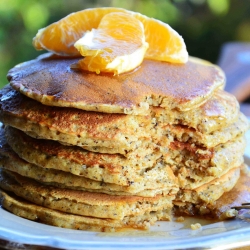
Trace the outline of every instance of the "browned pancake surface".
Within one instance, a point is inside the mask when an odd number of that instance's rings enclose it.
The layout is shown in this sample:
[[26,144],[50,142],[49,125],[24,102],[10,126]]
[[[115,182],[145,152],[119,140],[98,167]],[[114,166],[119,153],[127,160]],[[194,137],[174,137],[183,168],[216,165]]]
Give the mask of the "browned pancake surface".
[[45,104],[55,106],[75,107],[80,109],[112,113],[144,113],[148,108],[141,103],[149,103],[148,99],[153,99],[158,105],[172,109],[177,108],[181,110],[187,110],[204,102],[213,93],[214,89],[224,85],[224,75],[220,69],[214,65],[198,63],[194,60],[190,60],[185,64],[176,64],[157,61],[144,60],[140,67],[132,72],[115,76],[107,74],[102,74],[98,75],[94,73],[76,71],[70,69],[70,65],[77,62],[79,58],[70,59],[50,57],[50,53],[31,61],[20,64],[9,71],[8,76],[11,86],[18,90],[22,93]]
[[1,114],[1,119],[6,125],[9,122],[3,117],[11,115],[10,120],[15,122],[15,126],[25,131],[36,133],[39,132],[38,137],[55,140],[58,140],[64,143],[86,147],[102,147],[111,148],[116,151],[115,153],[124,153],[125,150],[130,150],[136,148],[141,142],[137,140],[141,137],[146,139],[151,137],[145,127],[154,125],[149,116],[136,116],[120,114],[112,114],[96,112],[90,112],[73,108],[51,107],[47,106],[28,98],[10,87],[11,86],[7,86],[0,91]]
[[[8,142],[12,148],[16,150],[21,158],[44,169],[54,169],[72,173],[73,175],[63,175],[64,180],[59,179],[60,174],[53,180],[57,183],[56,179],[61,183],[67,183],[66,186],[70,186],[70,182],[74,182],[73,187],[81,186],[85,183],[78,184],[73,176],[74,175],[82,176],[88,178],[91,184],[87,185],[89,188],[93,184],[92,180],[99,181],[99,189],[103,186],[103,191],[108,190],[126,191],[134,193],[144,192],[144,196],[150,195],[151,191],[156,192],[153,190],[163,191],[166,193],[170,192],[175,193],[178,189],[177,180],[169,166],[158,162],[158,158],[157,153],[142,158],[128,159],[120,155],[103,154],[93,153],[86,151],[76,147],[64,146],[55,142],[47,140],[40,140],[34,139],[15,129],[7,127],[6,131]],[[0,155],[11,157],[11,150],[6,147],[5,139],[2,131],[0,129]],[[50,175],[48,170],[46,175],[42,177],[43,181],[51,182],[46,176]],[[18,159],[13,159],[11,165],[18,165]],[[10,164],[3,159],[0,164]],[[19,163],[20,167],[25,168],[24,164]],[[29,169],[29,174],[23,175],[31,175],[31,169]],[[37,168],[36,172],[42,174]],[[37,175],[34,179],[39,179]]]

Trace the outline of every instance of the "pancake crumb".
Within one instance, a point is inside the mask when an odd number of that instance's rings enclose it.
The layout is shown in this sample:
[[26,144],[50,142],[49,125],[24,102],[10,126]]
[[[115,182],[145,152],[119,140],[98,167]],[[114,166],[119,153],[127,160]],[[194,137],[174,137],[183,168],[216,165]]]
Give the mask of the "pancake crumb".
[[197,230],[201,228],[202,227],[200,223],[195,223],[197,224],[191,224],[191,229],[193,230]]
[[225,213],[227,218],[232,218],[236,217],[237,213],[238,214],[237,210],[233,209],[228,209]]
[[179,216],[181,217],[176,218],[176,222],[184,222],[185,218],[183,216]]

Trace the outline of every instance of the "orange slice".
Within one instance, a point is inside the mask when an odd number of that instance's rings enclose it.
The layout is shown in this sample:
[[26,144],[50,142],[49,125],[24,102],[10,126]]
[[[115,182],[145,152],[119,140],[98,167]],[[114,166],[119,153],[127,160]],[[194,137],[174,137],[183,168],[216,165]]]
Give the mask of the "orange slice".
[[140,65],[143,60],[146,51],[148,47],[148,43],[145,42],[144,27],[140,21],[127,13],[112,12],[103,17],[97,29],[93,29],[85,33],[85,35],[75,43],[75,46],[85,58],[79,61],[79,65],[81,69],[98,73],[103,72],[114,72],[115,75],[132,70],[133,69]]
[[188,59],[188,55],[184,41],[180,35],[168,25],[158,20],[146,16],[139,13],[134,12],[119,8],[110,8],[98,8],[88,9],[73,13],[58,21],[44,28],[39,30],[33,40],[33,44],[36,49],[44,49],[59,55],[67,55],[72,56],[79,55],[78,51],[74,46],[75,42],[81,38],[86,32],[97,28],[103,17],[109,13],[114,12],[119,12],[128,13],[143,23],[146,42],[150,45],[145,55],[146,58],[177,63],[185,63]]

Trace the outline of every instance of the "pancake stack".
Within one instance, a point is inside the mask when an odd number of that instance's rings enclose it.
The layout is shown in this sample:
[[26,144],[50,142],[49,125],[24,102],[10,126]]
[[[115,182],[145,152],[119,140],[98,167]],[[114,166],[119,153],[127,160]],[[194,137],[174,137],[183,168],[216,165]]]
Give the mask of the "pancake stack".
[[220,68],[207,62],[190,57],[186,64],[177,64],[148,60],[144,60],[141,66],[133,72],[122,74],[117,76],[78,71],[70,68],[80,59],[76,58],[62,58],[49,54],[45,54],[36,59],[16,66],[7,73],[10,84],[0,91],[1,105],[0,118],[3,124],[0,131],[1,201],[3,207],[18,216],[56,226],[75,229],[101,231],[117,231],[125,229],[146,229],[158,220],[171,220],[173,214],[202,215],[219,218],[226,211],[218,208],[216,214],[211,212],[222,196],[236,185],[243,167],[243,155],[246,142],[244,135],[249,126],[246,117],[240,113],[238,103],[234,97],[224,91],[225,77]]

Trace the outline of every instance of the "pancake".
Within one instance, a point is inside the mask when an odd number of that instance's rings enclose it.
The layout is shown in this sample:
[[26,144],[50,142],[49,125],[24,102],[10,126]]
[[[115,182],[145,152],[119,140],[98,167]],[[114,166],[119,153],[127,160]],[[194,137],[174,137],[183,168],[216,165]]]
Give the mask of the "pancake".
[[92,192],[98,192],[113,195],[135,195],[145,197],[153,197],[159,194],[165,195],[170,193],[173,194],[178,190],[177,186],[166,185],[162,187],[160,186],[156,189],[152,189],[152,187],[148,187],[148,189],[143,189],[142,191],[132,185],[130,186],[122,186],[114,184],[106,183],[102,181],[96,181],[83,177],[74,175],[63,171],[51,169],[41,168],[33,164],[31,164],[23,160],[14,153],[11,149],[7,150],[4,147],[4,153],[1,149],[0,154],[0,165],[3,169],[12,171],[24,176],[34,179],[47,185],[63,188]]
[[[149,141],[152,147],[158,145],[161,149],[166,151],[174,141],[187,142],[187,141],[198,146],[208,148],[212,148],[218,145],[234,139],[234,138],[244,134],[249,128],[249,122],[247,118],[243,113],[239,113],[238,119],[233,123],[226,127],[224,127],[220,130],[214,131],[208,134],[204,134],[194,129],[187,126],[181,125],[173,125],[157,123],[154,129],[151,129],[152,137],[152,141],[148,140],[138,141],[136,145],[131,143],[131,145],[136,146],[135,150],[128,150],[119,148],[95,147],[76,145],[93,152],[107,153],[112,154],[118,153],[122,154],[127,157],[134,154],[139,155],[138,149],[142,149],[145,144]],[[40,139],[50,139],[51,131],[43,127],[39,128],[35,125],[31,125],[33,131],[36,127],[38,132],[32,131],[25,131],[25,133],[32,137]],[[18,129],[22,128],[24,123],[27,122],[17,119],[11,119],[11,116],[5,115],[3,119],[5,123],[18,128]],[[68,139],[67,137],[63,136],[61,141],[59,137],[59,142],[65,145],[73,145],[63,141]],[[56,137],[53,139],[57,140],[58,138],[57,133],[53,132],[52,133]],[[69,140],[71,140],[72,137],[71,134]],[[41,132],[39,136],[39,131],[43,131]]]
[[70,68],[79,58],[59,58],[48,53],[34,60],[20,64],[9,71],[8,76],[10,84],[0,91],[0,119],[5,125],[0,131],[0,193],[2,205],[5,209],[26,218],[68,228],[103,231],[118,231],[124,228],[146,229],[157,220],[170,220],[173,206],[176,214],[219,216],[212,214],[211,210],[216,207],[216,202],[233,189],[239,179],[245,145],[244,135],[249,126],[248,120],[239,110],[239,105],[236,98],[222,90],[225,83],[225,76],[219,67],[201,60],[190,57],[186,64],[176,64],[157,61],[145,60],[135,71],[115,76],[108,74],[99,74],[78,71]]
[[223,175],[217,178],[214,178],[212,181],[200,186],[199,187],[192,190],[190,189],[180,189],[175,200],[175,201],[184,202],[189,202],[193,204],[212,204],[218,199],[226,192],[230,191],[235,185],[239,179],[240,175],[240,167],[239,167],[228,170],[224,175]]
[[[187,126],[196,130],[204,134],[208,134],[214,131],[219,130],[231,124],[237,120],[239,115],[239,104],[234,96],[221,90],[215,91],[213,96],[198,108],[184,112],[176,110],[171,110],[158,107],[150,107],[151,116],[143,117],[136,117],[128,115],[122,115],[114,114],[110,115],[94,112],[82,112],[76,109],[52,108],[42,105],[31,99],[25,97],[10,87],[8,85],[0,91],[2,111],[11,114],[16,117],[24,118],[31,123],[46,125],[52,129],[60,132],[70,130],[69,125],[71,122],[78,128],[83,125],[83,130],[86,130],[89,135],[93,137],[94,131],[99,132],[98,136],[106,140],[114,140],[122,129],[126,132],[125,137],[136,132],[142,137],[149,136],[147,132],[142,130],[141,125],[149,130],[156,126],[156,123]],[[106,135],[101,134],[105,129],[107,127],[110,134],[109,138],[105,138]],[[70,133],[77,133],[72,128]],[[99,138],[95,134],[95,139]],[[44,117],[40,117],[42,113]],[[126,125],[126,131],[124,128]]]
[[[34,179],[47,185],[51,185],[60,187],[92,192],[100,192],[115,195],[135,195],[152,197],[158,194],[175,194],[178,190],[177,181],[174,176],[170,171],[164,182],[157,182],[151,183],[149,180],[148,184],[144,182],[140,184],[127,183],[127,185],[120,185],[104,182],[105,178],[105,173],[101,172],[103,177],[100,181],[98,181],[80,176],[75,175],[68,172],[41,167],[27,162],[19,157],[10,147],[6,142],[4,137],[3,128],[0,132],[0,167],[30,178]],[[35,142],[44,147],[41,141],[34,140],[26,141],[25,138],[30,139],[26,136],[22,137],[23,133],[10,128],[16,133],[12,134],[21,140],[18,141],[28,143],[23,145],[24,152],[31,152],[33,146],[35,149]],[[70,166],[74,164],[73,162],[67,162],[67,164],[63,164],[63,159],[62,162],[55,165],[58,169],[61,165]],[[52,146],[50,152],[56,152],[56,143],[50,143]],[[59,145],[59,148],[72,152],[72,149]],[[106,175],[113,175],[108,171],[113,171],[107,168]],[[64,170],[70,171],[71,166]],[[36,153],[42,157],[42,153]],[[27,144],[32,147],[28,148],[27,149]],[[33,153],[29,156],[35,157]],[[62,149],[61,154],[62,156]]]
[[245,203],[250,201],[250,187],[249,178],[250,176],[249,169],[245,164],[245,168],[242,168],[241,171],[240,179],[231,191],[225,193],[217,200],[215,204],[210,204],[206,207],[210,212],[210,216],[217,218],[224,219],[229,217],[230,218],[232,214],[232,208],[236,206],[241,206],[242,203]]
[[220,130],[228,126],[237,120],[239,115],[239,103],[234,96],[222,90],[216,90],[211,98],[210,98],[202,105],[198,108],[192,109],[188,111],[182,112],[176,109],[172,110],[156,107],[151,108],[153,114],[151,116],[156,119],[157,123],[186,126],[194,129],[203,134],[209,134],[215,131]]
[[164,196],[158,195],[154,197],[126,196],[115,196],[99,193],[94,193],[75,190],[65,189],[44,185],[31,179],[9,171],[1,171],[0,176],[0,188],[6,191],[14,193],[18,196],[32,203],[55,210],[71,214],[87,216],[98,218],[122,220],[126,217],[134,217],[153,212],[162,211],[165,209],[171,209],[174,196]]
[[[196,204],[180,202],[176,202],[175,211],[176,215],[185,214],[190,216],[194,215],[198,216],[202,216],[203,218],[216,219],[224,220],[226,219],[235,217],[238,213],[232,207],[239,206],[245,202],[249,202],[250,198],[249,174],[247,166],[242,165],[241,168],[240,176],[235,186],[228,192],[226,192],[218,199],[214,202],[208,202],[204,204]],[[220,192],[221,188],[218,184],[216,189],[215,187],[215,192]]]
[[[6,137],[9,144],[16,153],[23,159],[40,167],[65,171],[79,176],[88,178],[92,180],[99,181],[103,186],[107,183],[112,183],[120,186],[124,186],[124,190],[129,190],[129,192],[135,193],[147,190],[153,190],[157,189],[164,190],[178,190],[178,185],[177,180],[169,166],[163,164],[156,154],[153,154],[141,159],[136,159],[130,160],[120,155],[99,154],[86,151],[76,147],[64,146],[56,142],[33,139],[29,137],[22,132],[10,127],[6,127]],[[2,132],[1,140],[3,145],[0,150],[0,154],[7,156],[7,151],[5,146],[3,133]]]
[[149,130],[154,126],[154,121],[148,116],[135,116],[120,114],[110,114],[82,111],[71,108],[49,107],[34,101],[22,95],[8,86],[0,91],[1,99],[2,119],[5,124],[9,124],[22,130],[38,135],[38,137],[54,140],[58,140],[64,143],[86,147],[90,146],[95,147],[101,147],[115,149],[117,153],[121,153],[138,148],[141,144],[140,138],[146,140],[150,138]]
[[80,72],[70,69],[71,65],[77,62],[80,58],[59,58],[46,53],[34,60],[20,64],[9,71],[8,78],[12,87],[25,95],[46,105],[66,107],[72,107],[89,111],[95,111],[111,113],[140,114],[147,114],[149,105],[158,106],[170,109],[188,110],[199,106],[212,96],[215,89],[224,87],[225,82],[225,78],[224,74],[220,68],[216,66],[203,61],[190,58],[186,64],[176,64],[151,60],[144,60],[140,66],[132,72],[115,76],[108,74],[98,74],[87,72]]
[[179,184],[181,188],[192,189],[196,188],[202,185],[211,181],[215,178],[218,178],[225,174],[230,169],[240,166],[244,161],[243,155],[246,145],[246,140],[244,136],[239,136],[233,140],[223,144],[219,144],[219,145],[211,149],[207,149],[195,146],[189,143],[184,143],[176,142],[171,145],[172,150],[169,151],[169,155],[166,161],[171,167],[174,173],[178,178]]
[[[132,160],[126,158],[119,155],[108,155],[93,153],[74,147],[64,146],[56,142],[45,140],[39,140],[31,138],[24,133],[8,126],[5,130],[7,141],[14,151],[23,159],[40,167],[45,168],[61,170],[85,177],[94,180],[104,183],[112,183],[129,188],[130,192],[140,192],[144,189],[162,189],[168,190],[171,186],[175,191],[177,184],[173,171],[178,180],[178,185],[183,188],[195,188],[209,182],[214,178],[219,177],[230,169],[238,166],[243,163],[243,157],[246,141],[244,137],[240,136],[224,144],[221,144],[212,149],[206,149],[185,143],[174,142],[166,155],[161,156],[154,154],[150,154],[142,158],[137,157]],[[7,153],[1,153],[4,149],[4,145],[0,153],[5,154]],[[2,135],[2,142],[4,140]]]
[[[181,142],[183,138],[207,147],[213,147],[229,140],[241,133],[245,132],[249,126],[248,121],[242,114],[238,120],[238,105],[235,104],[235,100],[232,96],[221,91],[217,91],[215,96],[200,108],[183,113],[179,112],[164,112],[164,109],[152,109],[151,116],[137,116],[118,114],[110,114],[82,111],[76,109],[53,107],[48,107],[22,95],[8,86],[0,91],[1,96],[1,108],[0,117],[3,122],[24,131],[32,137],[59,141],[64,144],[69,145],[76,145],[91,151],[96,152],[113,154],[118,153],[126,155],[136,150],[136,155],[142,154],[137,151],[144,146],[143,144],[149,142],[153,148],[157,146],[152,143],[160,144],[164,147],[168,147],[170,142],[176,137]],[[228,105],[232,106],[233,115],[229,115]],[[180,121],[176,124],[170,125],[173,119]],[[227,115],[230,119],[224,119]],[[222,128],[219,130],[213,131],[217,128]],[[218,119],[222,125],[219,125]]]
[[[158,133],[162,136],[159,140],[159,145],[163,140],[163,146],[165,143],[163,138],[168,138],[168,142],[172,143],[171,140],[175,141],[184,142],[188,142],[191,144],[205,148],[212,148],[217,146],[217,145],[225,143],[239,136],[244,135],[249,128],[249,122],[247,118],[244,114],[240,113],[237,120],[228,126],[212,132],[207,134],[202,133],[194,129],[187,126],[180,125],[162,125],[162,127],[158,126]],[[170,140],[169,138],[174,138]]]
[[171,210],[169,209],[159,212],[141,215],[141,216],[126,218],[122,221],[109,219],[103,219],[91,217],[75,215],[70,214],[54,210],[36,205],[18,197],[12,193],[11,194],[3,191],[0,188],[0,202],[3,208],[15,214],[20,217],[39,222],[55,226],[65,228],[80,230],[108,232],[113,232],[122,230],[127,229],[148,229],[150,225],[159,220],[165,220],[171,218]]

